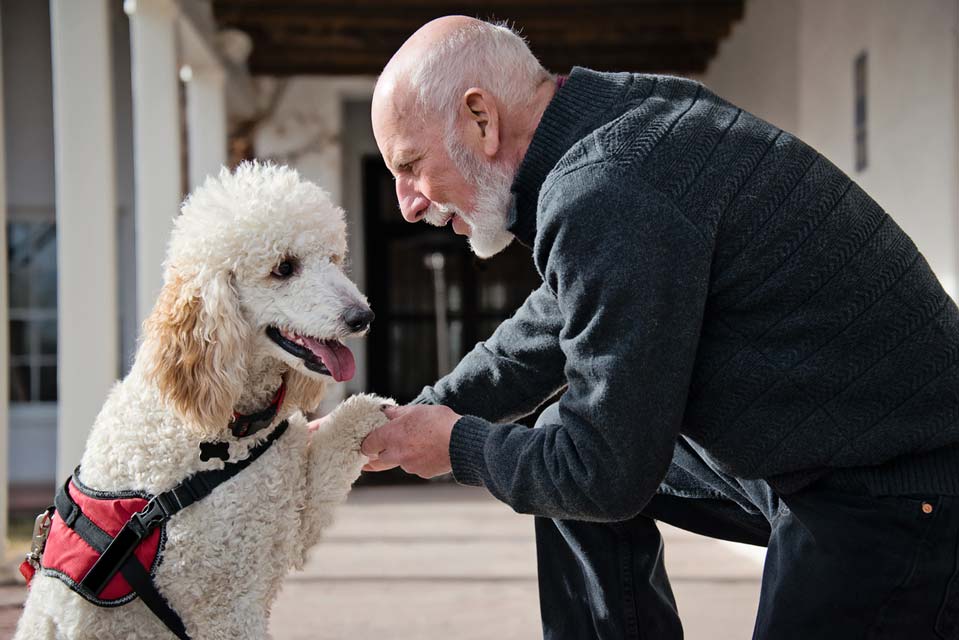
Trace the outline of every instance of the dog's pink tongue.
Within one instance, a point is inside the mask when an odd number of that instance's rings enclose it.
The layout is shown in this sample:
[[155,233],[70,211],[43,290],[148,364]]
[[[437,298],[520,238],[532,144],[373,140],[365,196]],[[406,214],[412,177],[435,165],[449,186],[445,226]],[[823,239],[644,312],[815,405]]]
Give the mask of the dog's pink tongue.
[[335,380],[339,382],[351,380],[355,373],[355,361],[352,352],[344,344],[333,341],[320,341],[304,336],[305,345],[321,360]]

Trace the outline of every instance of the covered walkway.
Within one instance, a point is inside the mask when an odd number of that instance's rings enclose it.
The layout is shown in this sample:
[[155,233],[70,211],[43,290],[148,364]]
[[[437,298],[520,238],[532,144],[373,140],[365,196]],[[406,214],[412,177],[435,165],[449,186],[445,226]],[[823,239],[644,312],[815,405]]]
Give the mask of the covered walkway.
[[[272,632],[275,640],[323,640],[388,638],[392,640],[429,640],[455,637],[464,640],[516,640],[540,638],[532,518],[517,515],[481,490],[448,484],[391,487],[362,487],[355,490],[324,539],[315,549],[305,571],[289,575],[273,613]],[[723,543],[665,527],[667,562],[689,640],[740,640],[750,637],[759,588],[761,550]],[[11,637],[24,590],[19,587],[0,587],[0,640]]]

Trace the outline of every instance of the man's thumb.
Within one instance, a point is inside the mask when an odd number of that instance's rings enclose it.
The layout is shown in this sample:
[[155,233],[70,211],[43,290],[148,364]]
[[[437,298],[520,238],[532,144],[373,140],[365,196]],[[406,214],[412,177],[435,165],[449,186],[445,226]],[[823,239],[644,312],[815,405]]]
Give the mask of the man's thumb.
[[382,410],[384,414],[388,419],[392,420],[401,416],[404,412],[405,407],[390,405],[385,405]]

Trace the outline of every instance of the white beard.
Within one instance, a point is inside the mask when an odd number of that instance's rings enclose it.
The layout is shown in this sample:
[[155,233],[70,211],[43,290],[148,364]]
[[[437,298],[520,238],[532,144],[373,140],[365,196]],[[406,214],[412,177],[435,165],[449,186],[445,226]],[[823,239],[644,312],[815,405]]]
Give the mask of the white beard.
[[452,136],[447,146],[451,158],[465,180],[475,185],[475,202],[472,210],[467,212],[447,203],[433,203],[426,212],[425,220],[430,224],[444,226],[453,214],[458,216],[470,227],[469,244],[474,254],[481,258],[490,258],[505,249],[514,240],[514,235],[506,230],[511,196],[510,189],[515,173],[504,165],[485,162],[476,157],[472,152]]

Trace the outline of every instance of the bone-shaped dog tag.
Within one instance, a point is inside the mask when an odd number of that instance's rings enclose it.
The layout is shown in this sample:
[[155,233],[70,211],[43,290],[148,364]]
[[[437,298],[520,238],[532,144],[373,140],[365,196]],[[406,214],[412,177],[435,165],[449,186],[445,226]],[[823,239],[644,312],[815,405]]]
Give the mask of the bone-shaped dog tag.
[[200,444],[200,457],[201,461],[205,462],[215,458],[219,458],[225,462],[229,460],[230,456],[229,451],[229,443],[225,442],[204,442]]

